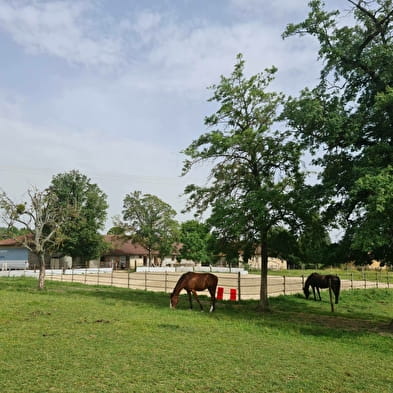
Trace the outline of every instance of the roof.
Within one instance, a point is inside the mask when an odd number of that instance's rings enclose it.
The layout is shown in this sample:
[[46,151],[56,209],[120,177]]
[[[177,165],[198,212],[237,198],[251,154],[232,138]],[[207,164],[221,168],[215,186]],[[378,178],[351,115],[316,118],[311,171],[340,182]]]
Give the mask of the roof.
[[[111,256],[125,256],[146,255],[148,254],[148,250],[140,244],[132,242],[132,240],[126,239],[123,237],[115,235],[104,235],[104,240],[110,244],[110,249],[104,255]],[[9,239],[0,240],[0,246],[11,247],[21,246],[21,243],[16,239],[11,238]],[[158,255],[158,252],[156,250],[152,250],[152,255]]]
[[[105,235],[103,239],[111,245],[110,251],[106,252],[106,255],[120,256],[127,255],[148,255],[148,250],[144,247],[139,244],[135,243],[128,239],[124,239],[123,237],[114,235]],[[152,251],[152,254],[157,254],[157,251]]]
[[21,242],[16,239],[12,238],[10,238],[6,239],[0,240],[0,246],[21,246]]

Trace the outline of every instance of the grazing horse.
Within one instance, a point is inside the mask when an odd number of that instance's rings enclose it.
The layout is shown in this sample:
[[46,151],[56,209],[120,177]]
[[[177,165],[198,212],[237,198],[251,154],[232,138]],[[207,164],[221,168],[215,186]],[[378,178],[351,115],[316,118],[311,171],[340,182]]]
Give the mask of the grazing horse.
[[174,309],[177,305],[179,300],[179,294],[183,288],[187,291],[190,305],[190,309],[192,309],[192,303],[191,292],[199,304],[202,312],[203,308],[198,298],[196,291],[202,291],[208,288],[211,298],[211,303],[210,312],[215,311],[216,290],[218,279],[214,274],[208,273],[201,273],[187,272],[180,277],[177,283],[170,296],[170,307]]
[[314,300],[316,300],[315,288],[321,301],[320,290],[318,289],[329,288],[329,281],[332,290],[335,296],[335,304],[338,304],[339,295],[340,291],[340,278],[335,275],[321,275],[317,273],[311,273],[306,280],[303,290],[305,295],[306,299],[308,299],[310,294],[309,288],[311,285],[313,292],[314,296]]

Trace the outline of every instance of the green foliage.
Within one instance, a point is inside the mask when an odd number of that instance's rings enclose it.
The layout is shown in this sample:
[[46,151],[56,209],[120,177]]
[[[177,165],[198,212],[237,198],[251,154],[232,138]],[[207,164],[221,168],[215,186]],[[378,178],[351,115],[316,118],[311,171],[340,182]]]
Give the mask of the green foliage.
[[18,228],[14,226],[9,226],[11,227],[0,227],[0,239],[17,238],[17,237],[26,235],[30,232],[25,228]]
[[[300,147],[283,132],[273,130],[277,117],[277,113],[284,100],[283,94],[267,91],[276,71],[274,67],[248,78],[244,76],[244,61],[242,56],[238,55],[234,70],[229,77],[221,76],[220,84],[211,86],[213,93],[211,100],[218,104],[218,109],[213,115],[205,117],[205,124],[210,130],[191,143],[184,151],[187,158],[184,163],[183,174],[189,172],[194,165],[201,163],[212,163],[208,185],[203,187],[192,185],[186,186],[185,193],[189,194],[188,209],[194,208],[200,213],[211,207],[212,211],[209,221],[216,237],[223,240],[222,244],[249,247],[252,242],[254,249],[260,244],[262,249],[262,275],[261,286],[265,287],[267,274],[267,237],[270,230],[276,225],[286,223],[293,226],[300,223],[296,211],[300,212],[299,198],[302,194],[304,175],[300,170]],[[267,308],[267,294],[263,294],[261,300],[261,308]]]
[[125,234],[125,230],[124,227],[120,226],[114,226],[110,228],[107,233],[109,235],[114,235],[121,236]]
[[320,46],[319,56],[323,63],[320,82],[315,88],[303,90],[298,98],[288,100],[284,114],[296,135],[301,137],[305,145],[315,156],[314,163],[321,166],[321,187],[315,189],[315,197],[324,208],[324,217],[331,225],[341,227],[345,230],[344,243],[357,255],[372,254],[376,257],[389,259],[393,254],[393,246],[391,241],[393,230],[389,197],[391,193],[391,164],[393,160],[393,95],[392,91],[393,75],[393,47],[392,40],[393,6],[391,0],[365,1],[351,1],[354,23],[349,26],[343,26],[338,11],[326,12],[322,1],[310,1],[310,14],[302,23],[289,25],[283,36],[307,34],[317,38]]
[[169,205],[156,196],[149,194],[143,194],[139,191],[135,191],[126,195],[123,202],[123,214],[125,233],[132,239],[146,248],[149,253],[149,266],[151,263],[151,253],[154,249],[159,252],[161,259],[171,254],[173,250],[174,244],[179,239],[179,224],[175,219],[176,211]]
[[300,267],[303,261],[297,238],[292,232],[282,227],[274,227],[270,232],[268,237],[269,251],[269,255],[273,257],[278,257],[283,259],[287,261],[289,267],[293,268]]
[[98,231],[103,228],[106,217],[106,211],[108,207],[107,201],[107,197],[96,184],[91,183],[90,179],[76,170],[54,176],[49,188],[57,197],[61,206],[67,207],[68,215],[68,219],[62,227],[62,231],[63,239],[60,251],[65,255],[80,258],[82,262],[99,257],[107,247],[101,235]]
[[352,192],[360,200],[359,204],[366,213],[357,220],[358,226],[353,238],[352,247],[357,250],[361,250],[365,251],[372,250],[372,255],[382,261],[389,262],[393,261],[393,248],[391,244],[393,232],[393,169],[390,165],[385,168],[380,170],[376,175],[366,175],[358,179]]
[[209,252],[208,247],[209,242],[211,237],[208,225],[200,222],[196,220],[191,220],[181,223],[180,237],[180,241],[182,245],[180,252],[180,257],[183,259],[204,263],[212,262],[212,257]]

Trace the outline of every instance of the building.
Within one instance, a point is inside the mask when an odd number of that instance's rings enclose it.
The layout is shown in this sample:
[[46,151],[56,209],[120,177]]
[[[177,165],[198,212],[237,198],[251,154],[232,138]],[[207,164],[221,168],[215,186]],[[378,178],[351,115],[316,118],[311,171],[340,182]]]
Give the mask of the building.
[[15,269],[21,269],[34,268],[34,266],[38,266],[38,258],[32,253],[27,249],[21,245],[21,242],[16,239],[4,239],[0,241],[0,270]]
[[29,251],[25,248],[21,247],[17,245],[15,239],[6,239],[4,240],[0,240],[0,270],[15,269],[26,269],[29,265]]
[[[105,235],[104,238],[106,242],[110,244],[110,248],[101,258],[101,265],[108,267],[112,267],[116,269],[135,269],[139,266],[146,266],[148,263],[148,250],[142,246],[122,237],[114,235]],[[151,254],[151,261],[152,265],[158,264],[158,253],[154,250]]]
[[[286,260],[274,257],[268,257],[268,269],[271,270],[287,270],[287,262]],[[255,269],[260,270],[261,268],[261,247],[257,247],[257,248],[254,255],[248,261],[249,266],[251,269]]]

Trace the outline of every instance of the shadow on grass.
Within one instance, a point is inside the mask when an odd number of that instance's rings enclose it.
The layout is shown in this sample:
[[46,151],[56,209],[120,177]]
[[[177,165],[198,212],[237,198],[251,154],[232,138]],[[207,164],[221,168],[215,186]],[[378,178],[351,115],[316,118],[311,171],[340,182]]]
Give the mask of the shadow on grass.
[[[266,313],[257,312],[258,301],[252,300],[238,302],[228,301],[218,301],[214,313],[205,312],[204,315],[219,320],[223,319],[234,320],[239,319],[254,323],[256,327],[267,327],[284,330],[290,330],[309,335],[336,337],[363,335],[370,333],[393,335],[393,331],[391,326],[392,314],[386,315],[377,311],[371,312],[362,311],[364,302],[378,302],[390,307],[393,302],[393,290],[357,290],[360,295],[348,302],[346,294],[342,293],[340,304],[336,305],[334,314],[330,310],[330,303],[326,300],[320,301],[306,300],[301,294],[285,296],[273,297],[269,299],[271,311]],[[95,286],[64,282],[46,281],[46,290],[41,292],[36,289],[37,283],[36,279],[26,278],[7,278],[0,280],[0,290],[19,291],[25,291],[52,296],[80,296],[125,302],[131,306],[148,306],[155,309],[169,308],[169,294],[158,292],[153,292],[106,286]],[[188,295],[184,294],[180,296],[178,308],[172,312],[182,312],[189,309]],[[210,298],[201,294],[200,299],[205,311],[209,311],[210,303]],[[193,300],[195,312],[199,314],[199,305]]]

